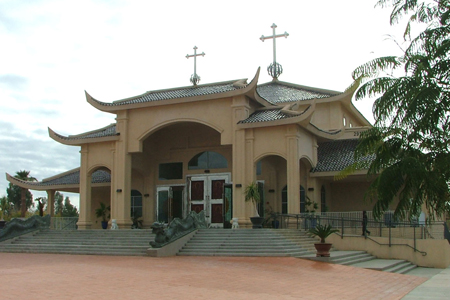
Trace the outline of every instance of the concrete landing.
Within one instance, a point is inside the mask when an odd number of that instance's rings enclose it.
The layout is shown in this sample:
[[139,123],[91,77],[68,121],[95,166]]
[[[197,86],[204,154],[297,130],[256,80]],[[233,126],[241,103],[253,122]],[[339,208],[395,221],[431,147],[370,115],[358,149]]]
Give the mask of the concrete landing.
[[[420,285],[401,299],[404,300],[420,300],[424,299],[431,300],[446,300],[450,299],[450,267],[446,269],[421,268],[417,268],[407,274],[412,275],[428,278],[426,277],[431,276],[427,281]],[[438,274],[432,275],[437,272]]]

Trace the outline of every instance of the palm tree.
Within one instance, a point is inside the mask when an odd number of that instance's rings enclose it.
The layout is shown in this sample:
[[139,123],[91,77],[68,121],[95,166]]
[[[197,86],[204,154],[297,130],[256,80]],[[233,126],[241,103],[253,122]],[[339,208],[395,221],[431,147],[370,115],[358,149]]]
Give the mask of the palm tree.
[[[401,55],[376,58],[358,67],[352,74],[355,81],[351,88],[356,88],[355,100],[374,97],[373,113],[376,121],[373,128],[362,133],[355,155],[356,163],[347,168],[341,175],[345,176],[357,169],[368,169],[368,175],[376,176],[365,197],[375,202],[373,210],[375,218],[379,218],[396,202],[395,217],[405,218],[419,215],[424,204],[430,212],[430,217],[443,215],[447,209],[446,203],[450,201],[450,148],[448,143],[450,137],[450,4],[448,0],[427,1],[423,0],[377,0],[380,7],[392,6],[391,24],[398,23],[400,19],[407,18],[407,24],[404,35],[407,44]],[[425,30],[412,39],[410,35],[413,22],[426,26]]]
[[[18,171],[14,177],[23,181],[31,182],[36,181],[38,180],[30,175],[29,177],[30,171],[27,171],[23,170],[24,171]],[[25,188],[21,188],[21,217],[25,217],[27,208],[26,202],[26,198],[28,191],[29,190]]]

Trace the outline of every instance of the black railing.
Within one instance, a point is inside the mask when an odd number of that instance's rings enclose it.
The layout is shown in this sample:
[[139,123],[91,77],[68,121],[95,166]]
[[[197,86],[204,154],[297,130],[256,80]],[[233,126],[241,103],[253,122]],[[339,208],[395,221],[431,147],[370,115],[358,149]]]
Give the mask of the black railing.
[[[367,232],[363,234],[363,228],[362,219],[339,217],[332,217],[319,214],[304,213],[302,214],[277,214],[275,218],[280,221],[279,228],[288,228],[301,229],[307,231],[319,224],[324,225],[330,225],[340,231],[337,234],[343,238],[346,236],[362,236],[380,245],[386,245],[390,247],[396,245],[401,245],[409,247],[425,256],[426,252],[418,250],[416,246],[418,239],[425,239],[429,238],[438,239],[447,239],[450,234],[445,222],[431,222],[423,223],[416,221],[401,221],[394,219],[392,214],[386,214],[381,222],[370,218],[367,223]],[[406,244],[399,244],[392,241],[397,238],[413,240],[413,246]],[[386,244],[382,244],[370,237],[387,237],[389,242]]]

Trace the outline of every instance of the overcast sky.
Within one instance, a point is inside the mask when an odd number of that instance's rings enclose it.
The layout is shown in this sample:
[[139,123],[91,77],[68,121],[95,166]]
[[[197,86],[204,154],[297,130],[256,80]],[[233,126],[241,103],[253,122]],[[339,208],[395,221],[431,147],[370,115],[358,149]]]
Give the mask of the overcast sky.
[[[14,174],[20,170],[27,170],[39,180],[79,167],[79,147],[61,145],[48,137],[47,126],[64,135],[77,134],[103,127],[114,122],[114,115],[100,112],[87,103],[84,94],[85,90],[98,100],[109,102],[141,94],[146,91],[190,85],[189,79],[193,71],[193,58],[186,59],[186,54],[193,54],[194,45],[206,55],[197,59],[197,72],[201,77],[201,84],[254,77],[258,67],[262,68],[259,84],[270,81],[265,68],[272,62],[272,40],[260,41],[260,36],[272,35],[271,23],[277,24],[277,34],[288,32],[289,38],[277,38],[277,61],[284,67],[280,80],[313,87],[342,91],[352,83],[351,72],[361,64],[373,58],[398,53],[398,47],[390,40],[386,40],[386,34],[394,35],[401,41],[401,31],[389,25],[390,8],[374,8],[376,0],[268,1],[169,1],[131,1],[109,0],[87,1],[35,0],[31,1],[0,0],[0,160],[0,196],[6,195],[7,182],[4,173]],[[370,101],[359,101],[354,103],[367,119],[372,120]],[[65,193],[77,206],[79,195]],[[34,197],[46,196],[45,192],[32,191]]]

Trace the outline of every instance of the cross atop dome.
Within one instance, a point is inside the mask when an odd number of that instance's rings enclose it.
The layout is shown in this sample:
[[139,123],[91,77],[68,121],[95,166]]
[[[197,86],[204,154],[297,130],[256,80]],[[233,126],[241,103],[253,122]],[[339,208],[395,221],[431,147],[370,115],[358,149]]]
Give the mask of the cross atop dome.
[[275,28],[277,28],[277,26],[274,22],[271,27],[273,30],[273,34],[270,36],[265,37],[263,34],[260,38],[260,39],[263,43],[265,39],[273,39],[273,63],[269,65],[267,69],[270,76],[271,75],[274,80],[278,78],[281,74],[283,70],[281,65],[276,62],[276,38],[280,37],[284,37],[286,38],[290,35],[286,32],[283,34],[276,35],[275,32]]
[[194,54],[192,55],[187,54],[186,56],[187,60],[189,57],[194,57],[194,74],[192,75],[191,76],[190,80],[193,85],[195,86],[200,80],[200,76],[197,75],[196,70],[196,57],[199,56],[205,56],[205,53],[203,52],[199,54],[197,54],[197,46],[194,46]]

